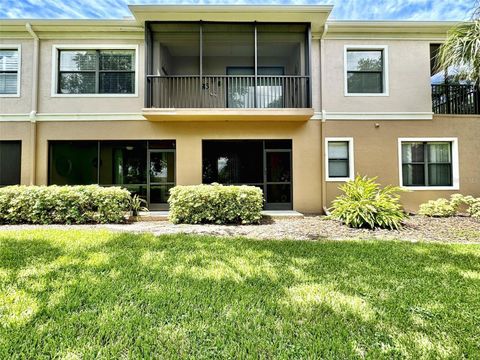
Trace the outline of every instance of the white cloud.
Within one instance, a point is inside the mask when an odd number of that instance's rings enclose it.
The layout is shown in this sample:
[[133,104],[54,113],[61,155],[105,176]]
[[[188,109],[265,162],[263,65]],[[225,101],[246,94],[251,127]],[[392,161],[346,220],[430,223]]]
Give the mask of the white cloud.
[[154,3],[163,4],[277,4],[335,4],[333,15],[334,19],[373,19],[380,20],[384,19],[409,20],[467,20],[471,14],[474,0],[342,0],[327,0],[323,1],[311,0],[190,0],[165,1],[133,0],[87,0],[77,1],[47,0],[3,0],[7,4],[2,8],[6,9],[0,17],[13,18],[120,18],[131,15],[128,9],[127,4],[150,4]]

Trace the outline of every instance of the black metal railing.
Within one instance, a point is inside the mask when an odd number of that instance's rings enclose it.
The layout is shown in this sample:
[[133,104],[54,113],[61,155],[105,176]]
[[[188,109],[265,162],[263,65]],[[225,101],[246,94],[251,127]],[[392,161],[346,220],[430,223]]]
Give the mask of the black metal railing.
[[310,76],[265,76],[209,75],[159,76],[147,75],[147,107],[152,108],[306,108],[311,107],[310,100]]
[[465,85],[457,84],[447,85],[441,84],[443,85],[432,85],[432,109],[435,114],[480,114],[480,91],[478,85]]

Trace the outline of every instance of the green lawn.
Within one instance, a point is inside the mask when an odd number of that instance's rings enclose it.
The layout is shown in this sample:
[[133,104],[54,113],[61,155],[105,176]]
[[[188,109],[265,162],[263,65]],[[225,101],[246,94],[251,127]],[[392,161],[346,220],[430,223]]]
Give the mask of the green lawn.
[[480,353],[480,245],[415,244],[396,242],[324,242],[260,241],[176,235],[160,237],[93,231],[36,231],[14,232],[0,232],[0,358],[136,358],[143,357],[170,358],[311,358],[315,356],[343,358],[349,357],[386,358],[441,358],[478,357]]

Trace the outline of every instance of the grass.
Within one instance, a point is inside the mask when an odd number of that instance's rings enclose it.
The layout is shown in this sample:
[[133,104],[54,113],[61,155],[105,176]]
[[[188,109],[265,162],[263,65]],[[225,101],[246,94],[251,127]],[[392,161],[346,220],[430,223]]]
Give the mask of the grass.
[[367,241],[327,242],[260,241],[179,235],[159,237],[98,231],[35,230],[19,232],[0,231],[0,358],[178,358],[377,358],[476,358],[480,353],[480,246]]

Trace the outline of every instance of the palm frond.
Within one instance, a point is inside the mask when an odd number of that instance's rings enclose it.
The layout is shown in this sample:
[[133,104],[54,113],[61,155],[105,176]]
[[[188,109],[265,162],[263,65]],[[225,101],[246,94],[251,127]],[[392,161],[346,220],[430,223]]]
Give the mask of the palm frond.
[[447,40],[442,45],[439,50],[437,61],[438,70],[446,70],[453,67],[459,70],[457,76],[464,80],[468,80],[474,82],[479,82],[480,78],[480,18],[472,22],[461,24],[453,28],[448,34]]

